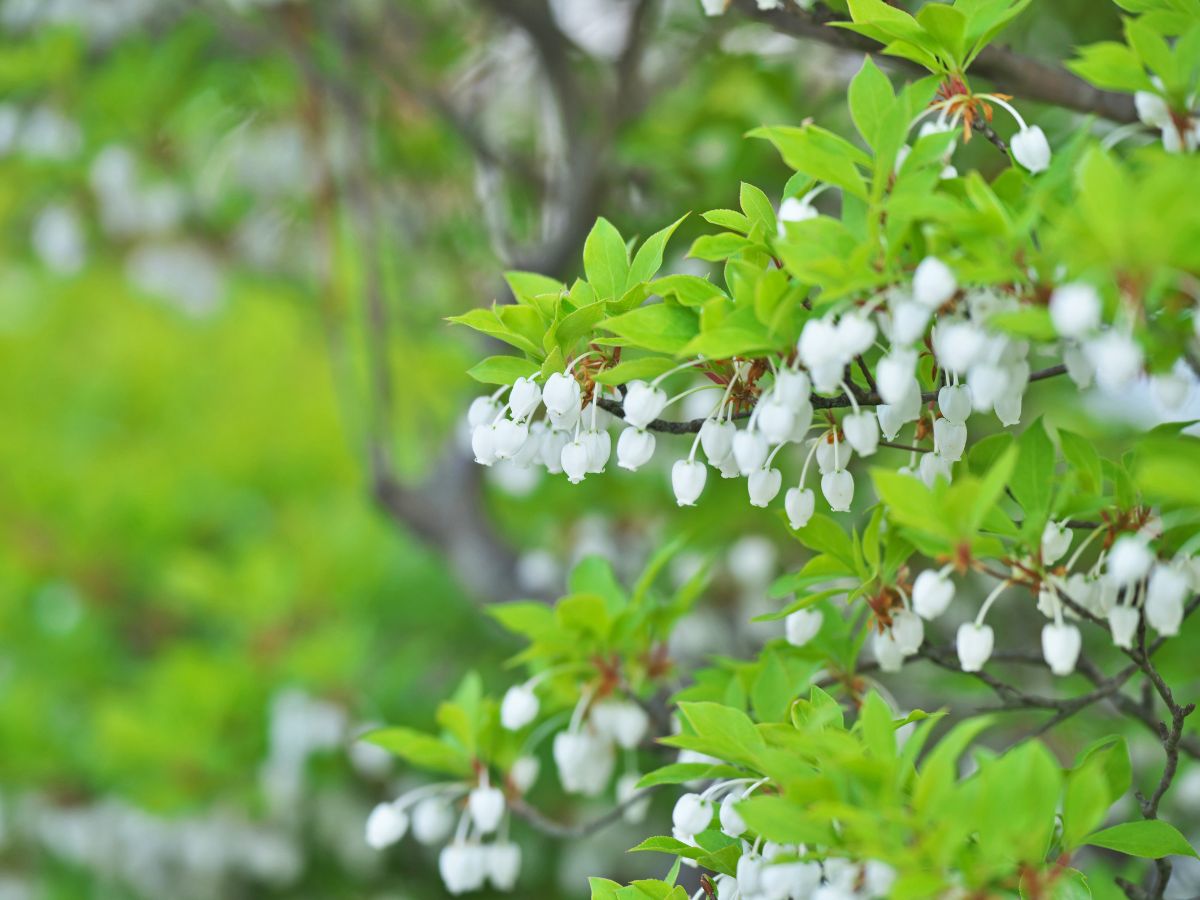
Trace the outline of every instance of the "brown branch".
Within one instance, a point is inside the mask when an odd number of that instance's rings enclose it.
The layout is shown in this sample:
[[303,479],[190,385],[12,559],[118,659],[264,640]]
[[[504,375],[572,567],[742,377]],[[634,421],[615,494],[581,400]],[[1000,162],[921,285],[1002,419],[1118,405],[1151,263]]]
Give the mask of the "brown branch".
[[509,799],[509,809],[517,816],[544,834],[560,839],[579,839],[592,834],[619,820],[627,810],[654,794],[660,786],[650,786],[640,790],[600,815],[576,824],[564,824],[550,818],[520,797]]

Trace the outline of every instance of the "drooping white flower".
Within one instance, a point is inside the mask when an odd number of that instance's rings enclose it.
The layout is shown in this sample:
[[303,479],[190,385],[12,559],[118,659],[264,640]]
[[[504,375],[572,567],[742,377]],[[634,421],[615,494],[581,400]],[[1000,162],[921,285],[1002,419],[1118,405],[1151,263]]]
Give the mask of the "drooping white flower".
[[381,850],[401,840],[408,829],[409,821],[407,814],[391,802],[377,804],[367,818],[365,829],[365,840],[372,849]]
[[1168,636],[1176,635],[1182,622],[1185,599],[1189,591],[1189,581],[1186,574],[1173,566],[1159,564],[1154,567],[1148,583],[1145,604],[1145,612],[1148,624],[1160,634]]
[[889,353],[881,358],[877,366],[876,379],[880,396],[885,403],[895,405],[903,401],[915,382],[916,353],[910,349],[893,347]]
[[1094,378],[1094,368],[1085,348],[1078,344],[1070,343],[1063,347],[1063,361],[1066,367],[1068,376],[1077,388],[1084,389],[1090,386]]
[[1094,371],[1097,385],[1106,391],[1116,391],[1132,382],[1142,370],[1143,354],[1140,346],[1128,335],[1116,330],[1110,330],[1090,340],[1084,346]]
[[510,731],[517,731],[529,724],[536,718],[539,710],[539,701],[532,687],[527,684],[511,686],[506,692],[501,702],[500,715],[502,727]]
[[1051,149],[1044,133],[1038,125],[1033,125],[1021,129],[1011,137],[1010,146],[1014,159],[1022,166],[1034,174],[1044,171],[1049,167],[1051,156]]
[[851,312],[842,316],[836,324],[836,337],[840,353],[844,358],[852,359],[866,352],[874,343],[877,331],[875,324],[868,317],[857,312]]
[[527,419],[537,408],[541,400],[541,388],[532,378],[518,377],[513,385],[509,397],[509,403],[513,418],[519,421]]
[[542,401],[546,408],[548,413],[563,415],[573,408],[579,408],[581,403],[581,387],[575,377],[568,372],[553,372],[547,379],[542,394]]
[[547,418],[553,429],[564,432],[569,432],[573,431],[582,418],[582,408],[578,405],[570,405],[561,413],[551,410],[547,410]]
[[779,233],[781,237],[786,235],[784,223],[805,221],[816,217],[820,214],[813,205],[802,198],[788,197],[781,202],[777,215]]
[[1182,408],[1187,401],[1196,378],[1185,360],[1179,359],[1170,372],[1153,376],[1150,381],[1154,398],[1165,411],[1174,412]]
[[836,325],[831,320],[824,318],[813,318],[804,323],[797,346],[801,362],[811,370],[817,369],[832,363],[840,368],[843,362],[843,357],[840,350]]
[[511,891],[515,885],[521,867],[521,855],[519,845],[511,842],[497,842],[486,848],[487,872],[487,878],[496,889],[503,891]]
[[1151,127],[1162,129],[1167,127],[1172,123],[1172,119],[1169,106],[1160,94],[1148,91],[1137,91],[1134,95],[1134,102],[1138,117],[1145,124]]
[[1050,298],[1049,309],[1055,331],[1062,337],[1073,339],[1081,338],[1097,330],[1100,324],[1102,303],[1099,294],[1093,286],[1085,282],[1073,282],[1059,286],[1054,290]]
[[497,460],[495,448],[495,430],[492,424],[489,422],[476,425],[472,430],[471,443],[476,463],[486,466],[492,466]]
[[625,421],[636,428],[644,429],[661,414],[668,400],[667,394],[661,389],[642,381],[633,381],[628,384],[623,403]]
[[510,767],[508,775],[509,780],[519,793],[523,794],[527,792],[537,780],[541,767],[539,759],[534,756],[526,755],[517,758]]
[[796,861],[784,863],[774,863],[764,866],[761,873],[761,895],[769,900],[781,900],[792,897],[812,898],[820,888],[821,874],[820,863]]
[[563,789],[568,793],[595,796],[602,792],[609,782],[615,763],[615,757],[612,742],[585,729],[578,731],[564,731],[556,734],[553,743],[553,755]]
[[966,672],[980,671],[991,655],[994,647],[994,630],[988,625],[977,625],[973,622],[965,622],[959,628],[956,635],[956,648],[962,670]]
[[736,838],[741,836],[747,829],[747,823],[737,810],[736,805],[744,798],[740,792],[732,792],[725,797],[721,804],[719,811],[719,820],[721,829],[726,835]]
[[450,835],[454,825],[454,814],[449,804],[441,797],[434,796],[423,799],[415,805],[412,815],[412,827],[414,838],[423,845],[429,846],[441,843]]
[[745,852],[738,860],[736,868],[736,877],[739,889],[748,897],[753,896],[762,890],[762,875],[764,867],[764,861],[762,857],[751,852]]
[[939,478],[948,483],[952,481],[952,463],[938,452],[923,454],[919,467],[920,479],[931,489]]
[[784,402],[795,408],[809,401],[812,388],[811,381],[804,372],[787,369],[782,369],[776,377],[773,392]]
[[845,440],[834,440],[831,432],[818,438],[815,456],[819,471],[823,474],[846,468],[851,458],[853,452],[851,446]]
[[936,257],[928,256],[918,264],[913,277],[913,297],[919,303],[929,309],[937,309],[953,297],[958,288],[957,280],[952,270],[942,261]]
[[945,418],[940,418],[934,421],[934,436],[936,452],[948,461],[953,462],[960,460],[963,454],[968,434],[966,425],[952,422]]
[[478,844],[455,840],[443,848],[439,855],[438,863],[439,873],[448,892],[457,895],[476,890],[482,887],[488,871],[487,849]]
[[932,314],[929,308],[919,303],[909,300],[905,300],[896,304],[891,311],[891,340],[898,344],[911,344],[923,336],[928,325]]
[[890,629],[880,632],[875,632],[872,637],[873,653],[881,671],[893,673],[901,671],[905,656],[894,636]]
[[877,860],[870,860],[865,863],[863,877],[863,892],[867,898],[881,898],[891,896],[892,888],[897,878],[897,872],[891,865]]
[[815,495],[811,489],[794,487],[788,490],[785,496],[785,511],[792,529],[802,529],[811,519],[815,508]]
[[779,469],[774,468],[768,469],[763,468],[751,473],[748,478],[748,492],[751,505],[758,507],[766,507],[773,500],[780,490],[782,482],[782,474]]
[[701,463],[693,459],[680,459],[674,463],[672,470],[672,485],[678,506],[694,506],[704,488],[707,475],[706,467]]
[[479,832],[483,834],[489,834],[495,831],[503,817],[506,806],[504,795],[500,789],[486,784],[482,784],[472,789],[468,797],[468,808],[471,818]]
[[736,428],[732,422],[710,418],[705,421],[701,427],[699,435],[699,440],[709,462],[717,467],[731,455]]
[[897,435],[907,420],[904,416],[899,406],[887,404],[879,404],[876,408],[876,414],[883,437],[888,440],[893,440]]
[[854,483],[852,475],[846,469],[827,473],[823,475],[821,480],[822,492],[833,511],[844,512],[849,510],[853,499]]
[[627,750],[635,748],[642,742],[649,728],[649,716],[639,704],[631,700],[618,700],[609,698],[595,705],[592,710],[590,716],[592,722],[600,733],[608,737],[620,747]]
[[637,824],[643,822],[648,813],[651,799],[648,794],[635,801],[634,799],[640,790],[638,786],[641,776],[636,772],[627,772],[617,779],[615,791],[617,802],[623,806],[622,818],[628,823]]
[[857,413],[847,414],[842,421],[842,426],[847,443],[861,456],[870,456],[876,452],[880,436],[879,424],[875,415],[868,411],[864,410]]
[[584,479],[589,469],[589,455],[587,445],[578,438],[565,444],[562,448],[560,458],[560,465],[571,483],[578,483]]
[[954,583],[947,577],[934,570],[923,570],[914,581],[912,597],[914,611],[924,619],[932,620],[943,614],[953,599],[955,591]]
[[901,653],[906,656],[915,654],[919,649],[924,639],[924,628],[923,621],[915,612],[902,609],[892,614],[892,634]]
[[529,437],[529,428],[527,424],[506,418],[496,423],[493,428],[494,452],[496,459],[506,460],[514,458],[521,450]]
[[984,346],[985,336],[978,327],[968,321],[959,320],[937,325],[934,331],[933,345],[936,358],[943,368],[956,375],[964,375],[980,354]]
[[713,813],[712,803],[695,793],[686,793],[677,800],[672,813],[673,828],[679,833],[689,837],[693,837],[707,829],[712,821]]
[[473,429],[481,425],[489,425],[499,416],[501,405],[489,395],[476,397],[469,405],[467,417],[468,425]]
[[550,474],[558,474],[563,472],[562,463],[562,450],[570,440],[570,435],[565,432],[549,429],[541,436],[538,452],[538,459]]
[[1145,577],[1154,561],[1154,557],[1145,540],[1140,535],[1124,534],[1115,540],[1109,552],[1106,563],[1106,572],[1108,580],[1119,587],[1128,587]]
[[1068,551],[1072,542],[1072,533],[1065,522],[1055,522],[1051,521],[1045,526],[1041,538],[1041,552],[1042,560],[1045,565],[1052,565],[1064,556]]
[[751,429],[737,431],[733,438],[732,449],[734,458],[741,473],[747,475],[762,468],[764,464],[769,451],[769,447],[766,439],[761,432]]
[[642,431],[631,427],[623,430],[618,440],[617,449],[618,466],[634,472],[651,459],[655,449],[656,439],[652,432]]
[[1002,425],[1009,427],[1018,424],[1021,418],[1023,403],[1023,392],[1011,388],[996,399],[993,405],[994,412]]
[[1132,606],[1124,605],[1116,605],[1108,614],[1108,619],[1113,640],[1116,646],[1125,649],[1131,649],[1140,618],[1140,613],[1138,609]]
[[1081,648],[1081,635],[1079,629],[1074,625],[1066,623],[1061,624],[1049,623],[1042,629],[1042,643],[1043,655],[1052,672],[1056,675],[1063,676],[1071,674],[1074,670]]
[[589,430],[582,433],[580,438],[587,450],[588,460],[588,473],[597,474],[603,472],[611,455],[612,441],[610,433],[605,430]]
[[967,381],[970,391],[974,410],[981,412],[993,407],[995,403],[1009,388],[1009,373],[1004,366],[989,362],[981,362],[974,365],[968,370]]
[[810,609],[800,609],[789,614],[785,619],[785,633],[787,642],[791,645],[798,647],[803,646],[819,633],[823,620],[822,611]]
[[759,406],[757,410],[756,426],[766,440],[772,444],[778,444],[790,439],[795,421],[795,412],[792,406],[772,394],[767,397]]

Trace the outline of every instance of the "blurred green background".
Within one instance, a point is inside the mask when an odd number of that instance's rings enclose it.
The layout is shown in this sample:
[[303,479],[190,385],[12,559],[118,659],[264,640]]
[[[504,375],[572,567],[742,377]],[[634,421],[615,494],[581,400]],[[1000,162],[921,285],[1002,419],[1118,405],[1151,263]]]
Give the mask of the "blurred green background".
[[[754,125],[814,118],[845,132],[844,85],[862,60],[781,36],[736,14],[709,21],[692,0],[349,0],[333,3],[136,0],[5,0],[0,7],[0,545],[0,898],[442,897],[431,863],[405,847],[380,857],[362,844],[365,811],[407,776],[348,740],[370,722],[429,725],[435,705],[471,667],[504,684],[500,663],[513,648],[477,610],[475,601],[555,592],[571,559],[599,551],[633,573],[674,518],[662,473],[543,484],[462,464],[458,421],[474,390],[463,373],[482,349],[442,319],[503,295],[502,270],[526,267],[569,278],[586,230],[601,212],[628,234],[646,234],[687,211],[734,205],[742,179],[777,195],[788,175],[771,150],[741,137]],[[771,518],[748,510],[738,489],[718,490],[688,523],[700,551],[743,537],[723,559],[712,602],[735,606],[798,555]],[[1035,4],[1012,35],[1025,51],[1050,60],[1118,29],[1114,9],[1080,1]],[[617,874],[629,835],[615,834],[592,848],[534,845],[521,886],[526,897],[581,897],[584,873]],[[708,610],[683,639],[708,648],[723,626]],[[692,216],[674,242],[677,256],[703,224]],[[1051,132],[1073,124],[1051,110],[1038,117]]]

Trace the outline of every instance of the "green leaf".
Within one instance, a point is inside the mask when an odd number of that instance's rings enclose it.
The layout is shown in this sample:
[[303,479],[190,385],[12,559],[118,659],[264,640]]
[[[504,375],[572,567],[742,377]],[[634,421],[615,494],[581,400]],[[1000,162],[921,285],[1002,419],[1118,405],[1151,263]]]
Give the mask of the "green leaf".
[[469,776],[472,770],[470,760],[461,750],[433,736],[406,727],[389,727],[367,733],[360,739],[393,753],[412,765],[425,770],[461,777]]
[[588,281],[596,292],[598,299],[605,300],[620,297],[627,285],[630,266],[626,245],[616,228],[606,218],[599,218],[585,242],[583,254],[584,268]]
[[665,247],[670,237],[682,222],[687,218],[686,214],[670,225],[657,232],[647,239],[636,254],[630,267],[625,285],[626,289],[640,282],[650,281],[658,271],[662,264]]
[[636,359],[625,360],[611,368],[605,369],[594,376],[594,380],[602,384],[611,385],[624,384],[634,380],[651,380],[677,366],[679,361],[671,357],[643,357]]
[[468,370],[467,374],[479,382],[500,385],[511,385],[520,377],[529,377],[541,369],[538,364],[524,358],[511,356],[493,356],[484,359]]
[[777,148],[786,163],[794,169],[819,180],[841,187],[850,194],[865,200],[868,196],[865,181],[857,166],[869,167],[872,161],[857,147],[837,135],[813,125],[800,127],[773,126],[756,128],[749,135],[768,140]]
[[516,300],[521,303],[532,304],[535,297],[548,294],[562,294],[565,290],[565,285],[554,279],[538,273],[517,271],[509,271],[503,275]]
[[[1019,455],[1010,483],[1010,489],[1025,513],[1025,523],[1039,534],[1049,514],[1054,484],[1054,474],[1056,455],[1055,449],[1046,432],[1042,419],[1037,419],[1017,440]],[[1025,534],[1032,535],[1028,527]]]
[[786,719],[788,708],[795,695],[794,686],[787,670],[782,663],[777,653],[766,651],[763,656],[762,665],[751,689],[751,702],[756,717],[762,722],[781,722]]
[[629,312],[605,320],[599,324],[600,328],[618,335],[646,349],[673,354],[680,352],[699,331],[698,318],[693,311],[673,303],[663,302],[640,307]]
[[1063,806],[1063,828],[1062,839],[1065,850],[1071,851],[1081,844],[1087,835],[1103,822],[1108,809],[1116,799],[1109,791],[1109,786],[1104,770],[1104,758],[1093,757],[1068,773],[1066,794]]
[[1157,819],[1125,823],[1090,834],[1083,840],[1083,844],[1105,848],[1136,857],[1157,859],[1170,855],[1199,856],[1180,832],[1168,823]]
[[963,13],[951,6],[936,4],[927,4],[921,8],[916,18],[918,23],[933,37],[943,50],[940,56],[949,61],[953,61],[961,66],[965,62],[966,52],[965,37],[967,21]]
[[1102,42],[1081,48],[1077,59],[1067,62],[1066,67],[1082,78],[1100,88],[1131,93],[1140,90],[1155,90],[1137,54],[1125,44],[1114,42]]
[[865,699],[862,709],[860,720],[862,727],[864,741],[869,751],[878,760],[893,760],[896,756],[895,730],[892,712],[888,705],[876,691],[872,690]]
[[743,236],[731,233],[723,233],[715,235],[703,235],[697,238],[688,252],[688,256],[695,259],[717,262],[722,261],[748,250],[756,250],[761,249],[759,244]]
[[699,306],[715,298],[726,298],[725,293],[716,285],[707,279],[699,276],[682,274],[675,274],[658,279],[650,283],[649,288],[651,292],[666,297],[673,297],[683,306]]
[[1079,480],[1079,485],[1083,490],[1093,493],[1099,493],[1102,487],[1102,468],[1099,455],[1093,443],[1072,432],[1058,430],[1058,436],[1063,454],[1069,466],[1074,469]]
[[775,210],[766,194],[760,189],[751,184],[743,182],[740,188],[740,203],[750,225],[759,226],[766,235],[774,235],[777,227]]
[[858,131],[868,145],[876,147],[880,125],[895,102],[895,96],[889,79],[875,64],[870,56],[865,56],[862,67],[851,82],[848,91],[848,98],[851,115]]

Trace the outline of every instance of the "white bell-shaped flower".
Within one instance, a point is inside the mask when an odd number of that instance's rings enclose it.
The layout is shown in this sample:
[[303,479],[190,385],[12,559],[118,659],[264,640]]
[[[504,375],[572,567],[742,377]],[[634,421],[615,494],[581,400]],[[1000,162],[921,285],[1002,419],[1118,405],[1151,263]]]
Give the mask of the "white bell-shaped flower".
[[636,748],[646,736],[650,725],[648,714],[639,704],[630,700],[619,700],[609,698],[595,705],[590,714],[591,721],[599,733],[609,738],[620,747],[627,750]]
[[802,443],[812,426],[814,417],[814,408],[807,397],[794,407],[793,427],[788,439],[795,443]]
[[783,223],[805,221],[816,217],[820,214],[811,203],[802,198],[788,197],[781,202],[777,215],[780,236],[784,236]]
[[678,833],[692,837],[706,830],[712,821],[713,813],[713,807],[711,803],[696,793],[688,793],[681,796],[675,804],[672,815],[673,827]]
[[811,370],[820,368],[835,362],[840,369],[843,362],[838,340],[837,329],[833,321],[823,318],[805,321],[797,346],[801,362]]
[[496,889],[503,891],[511,891],[515,885],[521,868],[521,855],[520,848],[517,844],[510,842],[498,842],[486,848],[487,870],[487,878]]
[[541,437],[538,452],[538,459],[552,475],[562,473],[562,450],[571,439],[569,433],[548,429]]
[[924,335],[929,324],[932,312],[928,307],[911,300],[904,300],[892,306],[891,315],[890,339],[893,343],[905,345],[914,343]]
[[788,490],[785,496],[785,511],[792,529],[799,529],[805,527],[811,519],[815,508],[815,495],[811,489],[795,487]]
[[785,634],[787,642],[791,645],[797,647],[804,646],[818,634],[824,621],[821,611],[812,609],[800,609],[789,614],[785,619]]
[[795,424],[795,413],[793,407],[772,394],[759,405],[757,412],[756,427],[770,444],[778,444],[790,439]]
[[541,388],[532,378],[518,377],[514,383],[509,395],[509,404],[513,418],[518,421],[528,419],[537,408],[541,400]]
[[981,362],[974,365],[968,370],[967,379],[974,409],[980,412],[993,408],[995,403],[1009,388],[1009,373],[1005,367],[997,363]]
[[817,438],[817,448],[815,456],[819,471],[823,474],[846,468],[852,456],[852,447],[844,440],[834,440],[831,432]]
[[864,353],[871,348],[874,343],[877,331],[875,324],[866,316],[857,312],[851,312],[842,316],[836,324],[836,336],[841,356],[848,359],[852,359]]
[[501,408],[500,404],[490,396],[475,397],[469,406],[467,417],[468,425],[473,429],[481,425],[489,425],[499,416]]
[[747,823],[737,810],[737,805],[743,798],[741,793],[734,792],[727,795],[721,803],[718,816],[722,832],[730,837],[737,838],[747,831]]
[[1143,354],[1140,346],[1128,335],[1116,330],[1110,330],[1086,342],[1085,348],[1094,371],[1097,385],[1106,391],[1115,392],[1131,383],[1141,372],[1143,361]]
[[787,898],[806,898],[815,897],[820,889],[821,879],[821,865],[814,862],[795,861],[784,863],[772,863],[763,868],[761,878],[761,893],[765,900],[787,900]]
[[944,418],[955,424],[965,424],[972,410],[972,401],[970,389],[967,385],[945,385],[938,391],[938,407]]
[[1176,567],[1162,564],[1156,564],[1150,576],[1145,603],[1145,612],[1148,624],[1161,635],[1172,636],[1177,634],[1183,619],[1184,602],[1190,590],[1189,580],[1186,574]]
[[543,439],[549,429],[544,421],[535,421],[530,424],[528,437],[517,453],[512,459],[512,463],[519,468],[527,468],[539,461]]
[[747,475],[762,468],[769,452],[769,446],[765,437],[761,432],[752,429],[740,430],[734,435],[732,447],[734,458],[741,473]]
[[1179,359],[1173,369],[1169,372],[1152,376],[1150,380],[1152,392],[1156,401],[1166,412],[1176,412],[1185,406],[1190,396],[1196,377],[1185,360]]
[[1136,633],[1140,618],[1140,613],[1138,609],[1132,606],[1124,605],[1117,605],[1109,612],[1108,617],[1111,633],[1115,646],[1125,649],[1132,649],[1134,637]]
[[577,410],[580,406],[582,397],[581,388],[578,381],[569,372],[553,372],[547,379],[542,394],[542,401],[549,414],[565,415],[573,408]]
[[1044,171],[1049,167],[1051,156],[1051,149],[1044,133],[1037,124],[1023,128],[1013,135],[1010,141],[1010,148],[1016,162],[1034,174]]
[[935,329],[933,344],[935,355],[940,365],[949,372],[959,375],[964,375],[975,361],[983,349],[986,338],[979,328],[970,322],[961,320],[938,325]]
[[1052,672],[1056,675],[1063,676],[1071,674],[1074,670],[1081,648],[1081,635],[1079,629],[1074,625],[1067,623],[1060,624],[1048,623],[1042,629],[1042,645],[1043,655]]
[[766,507],[777,495],[782,485],[782,475],[779,469],[774,468],[768,469],[763,468],[751,473],[748,478],[748,492],[751,505],[758,507]]
[[551,410],[547,410],[547,418],[553,429],[564,432],[572,432],[580,421],[582,416],[582,407],[578,405],[570,405],[561,413]]
[[968,434],[966,425],[952,422],[945,418],[940,418],[934,421],[934,437],[936,453],[952,463],[962,458]]
[[529,724],[536,718],[539,710],[539,702],[535,692],[527,683],[510,687],[506,692],[501,702],[500,717],[502,726],[509,731],[517,731]]
[[893,673],[901,670],[905,656],[899,644],[890,630],[875,632],[872,636],[872,647],[874,657],[882,671]]
[[736,878],[739,888],[746,897],[753,897],[762,890],[762,875],[765,863],[762,857],[751,852],[745,852],[738,860],[736,868]]
[[886,404],[897,405],[904,401],[914,384],[917,355],[911,349],[893,347],[889,353],[882,357],[877,365],[876,380],[880,397]]
[[1085,347],[1077,344],[1069,343],[1063,347],[1062,353],[1068,376],[1078,388],[1085,389],[1091,385],[1094,379],[1095,371],[1090,358]]
[[853,476],[846,470],[828,472],[821,479],[822,492],[833,511],[844,512],[849,510],[853,499],[854,487]]
[[1137,114],[1142,123],[1154,128],[1163,129],[1173,124],[1170,108],[1165,100],[1160,94],[1148,91],[1137,91],[1134,95],[1134,103]]
[[988,625],[977,625],[973,622],[965,622],[959,628],[956,635],[956,649],[961,669],[966,672],[979,672],[992,654],[994,646],[994,630]]
[[736,479],[742,477],[742,473],[732,452],[728,456],[719,463],[718,468],[722,479]]
[[656,439],[653,433],[646,431],[642,431],[631,427],[623,430],[618,440],[617,449],[617,460],[619,466],[634,472],[651,459],[655,449]]
[[1093,286],[1085,282],[1072,282],[1060,286],[1052,292],[1049,304],[1051,319],[1056,332],[1060,337],[1074,339],[1085,337],[1098,329],[1101,321],[1102,302],[1099,294]]
[[709,462],[714,466],[718,466],[732,454],[733,442],[737,429],[731,421],[719,421],[711,417],[702,424],[699,434],[700,443]]
[[876,453],[880,437],[880,431],[878,421],[875,415],[865,409],[858,412],[846,415],[842,421],[842,428],[847,442],[859,455],[865,457]]
[[577,438],[565,444],[562,449],[560,459],[561,468],[566,474],[570,483],[579,483],[584,479],[589,469],[589,458],[588,447],[582,440]]
[[1023,392],[1011,388],[994,401],[993,408],[996,415],[1003,426],[1010,427],[1020,422],[1023,404]]
[[952,481],[952,463],[938,452],[923,454],[919,467],[920,477],[927,487],[932,488],[939,479],[943,480],[948,483]]
[[804,372],[788,369],[782,369],[776,377],[773,392],[783,401],[794,408],[809,401],[812,389],[811,381]]
[[588,467],[587,472],[593,474],[603,473],[611,455],[612,441],[610,433],[604,430],[589,430],[581,434],[580,438],[587,450]]
[[892,614],[892,634],[902,654],[906,656],[915,654],[919,649],[924,639],[924,625],[922,619],[913,611],[902,609]]
[[468,808],[471,818],[479,832],[483,834],[489,834],[495,831],[499,825],[506,807],[504,795],[500,789],[486,784],[482,784],[472,789],[468,797]]
[[407,814],[391,802],[377,804],[367,818],[365,829],[365,838],[368,845],[375,850],[381,850],[401,840],[408,829],[409,821]]
[[554,736],[553,755],[563,789],[568,793],[595,796],[604,791],[611,777],[615,763],[615,756],[612,742],[606,738],[587,730],[575,731],[563,731]]
[[680,459],[674,463],[672,470],[672,485],[678,506],[694,506],[704,488],[707,475],[706,467],[701,463],[693,459]]
[[837,358],[810,368],[810,374],[815,392],[826,394],[837,393],[841,388],[841,383],[844,377],[844,372],[846,361],[841,358]]
[[488,871],[487,849],[475,843],[456,840],[444,847],[439,855],[438,863],[439,873],[448,892],[454,896],[476,890],[482,887]]
[[1107,557],[1106,570],[1108,580],[1119,587],[1128,587],[1139,581],[1147,575],[1154,560],[1154,556],[1145,539],[1139,535],[1123,534],[1114,541]]
[[615,791],[617,802],[623,806],[622,819],[631,824],[638,824],[644,821],[649,811],[651,799],[649,795],[644,795],[637,799],[641,789],[638,787],[641,777],[637,772],[627,772],[617,779]]
[[661,414],[668,400],[667,394],[661,389],[642,381],[631,381],[628,386],[623,402],[624,420],[635,428],[644,429]]
[[925,257],[918,265],[913,275],[913,298],[919,303],[929,309],[936,310],[953,297],[958,288],[957,280],[953,272],[946,264],[936,257]]
[[414,837],[421,845],[430,846],[442,843],[448,838],[454,826],[454,813],[447,801],[441,797],[433,796],[419,801],[414,807],[412,815],[412,829]]
[[1052,565],[1064,556],[1070,548],[1073,536],[1071,530],[1067,527],[1066,522],[1057,522],[1050,521],[1044,528],[1041,539],[1041,552],[1042,562],[1046,565]]
[[953,599],[955,591],[955,585],[949,578],[934,570],[923,570],[916,578],[913,585],[912,597],[913,609],[918,615],[927,620],[933,620],[944,613]]
[[529,437],[529,429],[526,424],[505,418],[496,423],[493,429],[494,447],[495,458],[503,460],[511,459],[518,455]]
[[540,760],[536,756],[526,755],[517,758],[510,767],[508,775],[509,780],[519,793],[524,794],[536,783],[541,767]]
[[876,414],[883,437],[888,440],[894,440],[903,426],[909,420],[905,418],[899,406],[887,404],[881,404],[876,407]]
[[491,466],[497,461],[495,427],[490,422],[477,425],[472,429],[471,443],[476,463],[487,466]]

